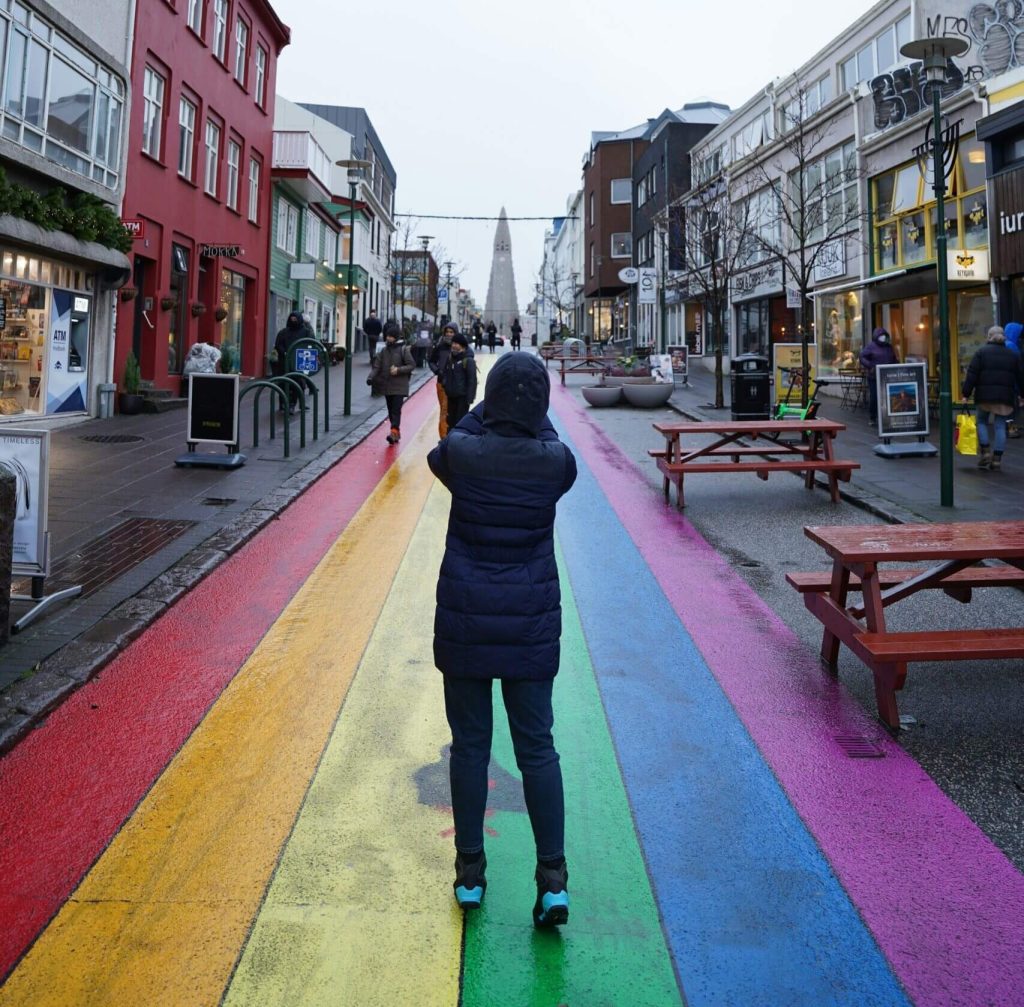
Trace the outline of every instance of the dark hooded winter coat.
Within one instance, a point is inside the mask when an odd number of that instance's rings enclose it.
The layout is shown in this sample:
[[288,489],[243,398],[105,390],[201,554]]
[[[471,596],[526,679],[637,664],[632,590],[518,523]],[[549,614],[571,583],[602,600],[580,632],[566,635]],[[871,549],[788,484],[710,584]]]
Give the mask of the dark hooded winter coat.
[[969,399],[973,392],[975,404],[1015,406],[1019,389],[1024,387],[1024,363],[1020,354],[1001,342],[989,342],[979,348],[971,358],[962,387],[963,398]]
[[870,343],[862,349],[859,358],[861,366],[869,376],[873,375],[876,366],[897,363],[898,357],[887,335],[885,342],[881,341],[877,331]]
[[488,375],[484,398],[428,456],[429,468],[453,494],[444,555],[438,583],[434,633],[434,659],[439,671],[456,678],[552,679],[559,666],[561,623],[560,591],[553,539],[556,503],[575,482],[577,471],[573,453],[561,443],[547,416],[550,388],[548,373],[538,357],[514,352],[499,359]]
[[287,353],[295,342],[307,336],[302,316],[299,312],[293,311],[288,316],[285,327],[277,332],[274,348],[276,358],[272,364],[272,373],[279,376],[285,374],[287,370]]

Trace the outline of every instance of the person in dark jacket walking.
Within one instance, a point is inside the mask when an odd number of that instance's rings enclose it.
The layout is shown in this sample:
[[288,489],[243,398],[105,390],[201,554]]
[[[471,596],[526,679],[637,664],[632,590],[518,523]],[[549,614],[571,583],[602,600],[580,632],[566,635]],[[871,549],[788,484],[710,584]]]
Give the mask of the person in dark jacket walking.
[[[275,341],[274,350],[274,358],[271,363],[272,374],[279,377],[285,375],[289,371],[288,362],[289,351],[295,342],[306,337],[305,325],[302,314],[297,311],[292,311],[287,318],[285,327],[278,331]],[[288,406],[289,413],[293,415],[296,410],[300,392],[293,386],[289,384],[287,388]]]
[[451,352],[452,340],[459,330],[456,322],[447,322],[444,326],[440,337],[430,349],[427,359],[428,365],[433,373],[437,376],[436,389],[439,405],[439,438],[444,438],[448,432],[448,405],[446,392],[443,382],[443,375]]
[[[1024,386],[1024,363],[1021,356],[1006,345],[1004,331],[1001,326],[993,326],[988,331],[987,342],[976,351],[969,364],[962,388],[964,399],[974,395],[979,449],[978,468],[1000,471],[1007,437],[1007,421],[1013,414],[1017,402],[1018,390]],[[989,425],[990,418],[994,426],[994,440],[990,442]]]
[[[1024,326],[1016,322],[1010,322],[1005,325],[1004,330],[1006,345],[1019,355],[1024,355],[1020,344],[1021,336]],[[1017,419],[1020,399],[1024,396],[1024,386],[1017,389],[1018,404],[1008,422],[1007,437],[1016,439],[1020,437],[1020,431]]]
[[403,401],[409,394],[410,376],[414,368],[414,361],[408,346],[401,339],[401,329],[396,320],[389,320],[383,327],[385,345],[375,357],[367,384],[378,386],[385,396],[390,424],[390,430],[386,438],[389,443],[394,444],[400,440],[401,413]]
[[456,852],[454,892],[462,909],[478,908],[486,888],[483,830],[492,732],[492,682],[499,679],[536,846],[534,925],[541,927],[557,926],[568,921],[568,873],[564,853],[564,801],[559,757],[553,745],[552,685],[559,666],[561,625],[560,592],[553,537],[556,504],[576,480],[576,461],[547,418],[550,389],[549,375],[539,357],[515,352],[501,357],[487,376],[484,401],[473,408],[427,457],[432,472],[451,491],[452,503],[438,585],[434,632],[434,663],[443,674],[446,714],[452,733],[450,773]]
[[473,340],[473,346],[476,351],[481,351],[483,344],[483,327],[478,317],[473,322],[471,328]]
[[878,410],[877,387],[875,368],[880,365],[898,363],[898,357],[892,345],[889,333],[883,327],[876,327],[873,332],[872,341],[862,349],[859,359],[860,364],[865,373],[868,387],[869,413],[869,425],[876,425],[878,421]]
[[363,323],[363,330],[367,337],[368,343],[370,364],[372,366],[376,351],[377,344],[382,332],[383,327],[380,320],[376,315],[375,311],[371,309]]
[[511,326],[511,347],[513,351],[519,350],[521,346],[522,327],[518,318],[515,318]]
[[486,328],[487,342],[490,353],[494,353],[496,345],[497,335],[497,328],[493,320],[488,322]]
[[468,347],[468,341],[462,333],[456,333],[452,339],[447,361],[439,380],[443,384],[446,397],[448,430],[454,428],[468,412],[477,392],[477,369],[475,359]]

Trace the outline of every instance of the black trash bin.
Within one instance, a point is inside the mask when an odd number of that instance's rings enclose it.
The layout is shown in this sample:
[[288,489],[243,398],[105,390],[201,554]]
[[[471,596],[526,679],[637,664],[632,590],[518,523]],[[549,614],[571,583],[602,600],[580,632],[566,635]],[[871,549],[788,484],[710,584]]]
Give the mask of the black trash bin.
[[744,354],[733,358],[730,365],[731,377],[731,418],[735,420],[748,420],[767,419],[771,416],[770,401],[770,384],[769,361],[766,356],[755,354]]

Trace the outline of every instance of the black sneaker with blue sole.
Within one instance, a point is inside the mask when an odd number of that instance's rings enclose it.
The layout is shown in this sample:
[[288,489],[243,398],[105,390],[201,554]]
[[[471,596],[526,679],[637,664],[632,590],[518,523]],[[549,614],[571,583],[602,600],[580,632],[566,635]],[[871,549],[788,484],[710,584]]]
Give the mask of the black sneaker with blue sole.
[[464,860],[462,853],[457,853],[455,864],[456,879],[453,885],[456,900],[460,908],[464,910],[478,909],[481,904],[487,884],[485,876],[486,864],[486,857],[482,855],[475,861]]
[[538,928],[550,928],[566,924],[569,916],[569,898],[567,889],[568,877],[567,865],[564,860],[557,868],[548,868],[538,863],[535,876],[537,887],[537,898],[533,910],[534,925]]

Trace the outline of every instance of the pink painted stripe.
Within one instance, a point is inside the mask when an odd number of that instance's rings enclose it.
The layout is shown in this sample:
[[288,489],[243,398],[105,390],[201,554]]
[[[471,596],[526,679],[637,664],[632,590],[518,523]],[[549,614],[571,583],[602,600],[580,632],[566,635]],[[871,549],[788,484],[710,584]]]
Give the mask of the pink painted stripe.
[[[821,672],[817,658],[676,510],[665,505],[648,481],[588,417],[569,392],[556,386],[551,397],[557,414],[767,762],[831,864],[911,998],[921,1007],[1021,1003],[1024,986],[1024,877],[909,755],[872,721],[842,686]],[[843,732],[872,737],[885,749],[885,759],[850,760],[833,740]]]

